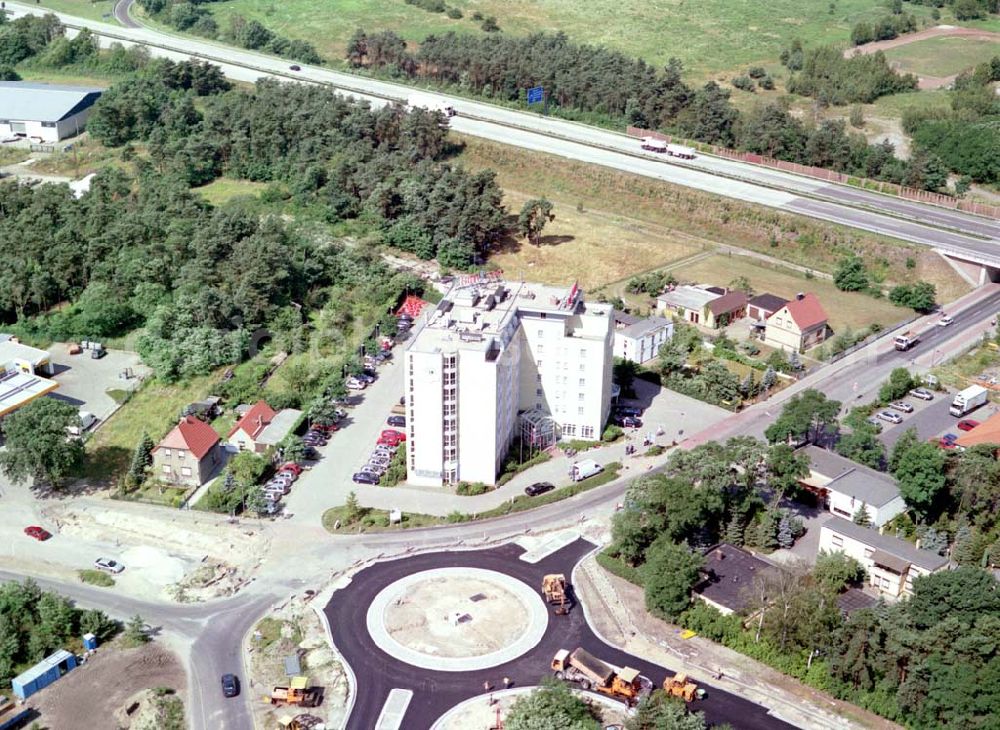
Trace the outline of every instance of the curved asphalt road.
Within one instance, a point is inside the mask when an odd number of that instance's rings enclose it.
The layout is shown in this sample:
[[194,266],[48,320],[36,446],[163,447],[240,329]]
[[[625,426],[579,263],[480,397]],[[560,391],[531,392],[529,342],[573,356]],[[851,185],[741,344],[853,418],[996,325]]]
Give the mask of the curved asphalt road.
[[130,9],[134,3],[134,0],[117,0],[114,9],[114,15],[116,20],[125,27],[130,28],[141,28],[142,26],[130,17]]
[[[401,725],[408,730],[426,730],[451,707],[468,698],[482,694],[485,680],[502,687],[502,677],[510,677],[517,686],[533,685],[549,673],[550,660],[558,650],[581,647],[611,664],[635,667],[658,687],[672,671],[614,648],[597,637],[586,622],[582,607],[577,604],[566,618],[552,615],[541,643],[513,661],[488,669],[463,672],[447,672],[419,669],[391,657],[376,646],[365,629],[367,613],[373,598],[386,586],[412,573],[443,567],[471,567],[493,570],[515,577],[537,590],[545,573],[571,574],[573,568],[595,545],[580,539],[533,565],[517,559],[524,549],[510,543],[490,550],[432,553],[377,564],[358,573],[347,587],[337,590],[324,610],[329,620],[335,645],[359,679],[355,704],[347,724],[348,730],[366,730],[374,728],[390,689],[411,689],[414,694]],[[692,708],[704,712],[709,723],[728,723],[743,730],[768,730],[794,727],[768,714],[764,707],[706,685],[707,697]]]

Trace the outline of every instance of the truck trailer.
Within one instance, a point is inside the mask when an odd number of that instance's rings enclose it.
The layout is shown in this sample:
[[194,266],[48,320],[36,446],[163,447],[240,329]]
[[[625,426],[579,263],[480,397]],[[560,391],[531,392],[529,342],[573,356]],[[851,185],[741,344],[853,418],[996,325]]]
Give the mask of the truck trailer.
[[666,152],[670,156],[685,159],[694,159],[696,155],[695,151],[693,148],[681,145],[673,144],[668,144]]
[[456,116],[456,112],[451,103],[447,101],[433,97],[422,95],[411,95],[408,99],[407,104],[409,109],[423,109],[429,111],[436,111],[441,113],[446,117]]
[[642,142],[641,146],[643,150],[660,153],[667,153],[668,147],[668,143],[664,140],[653,137],[647,137],[642,137]]
[[919,336],[914,332],[910,331],[894,337],[894,346],[897,351],[904,351],[908,350],[914,346],[919,342]]
[[978,385],[972,385],[956,394],[949,411],[950,414],[955,417],[962,417],[987,402],[989,393],[987,389]]
[[652,682],[636,670],[628,667],[618,669],[609,665],[580,647],[571,652],[564,650],[558,651],[552,661],[551,667],[557,679],[577,684],[584,690],[594,691],[624,702],[627,706],[632,707],[643,697],[652,691]]

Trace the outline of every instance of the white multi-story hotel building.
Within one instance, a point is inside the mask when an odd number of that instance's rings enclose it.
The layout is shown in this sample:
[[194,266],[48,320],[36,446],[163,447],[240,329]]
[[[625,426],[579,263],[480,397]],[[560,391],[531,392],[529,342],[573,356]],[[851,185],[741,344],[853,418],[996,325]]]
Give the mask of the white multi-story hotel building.
[[534,448],[545,448],[561,438],[600,439],[610,406],[612,371],[613,323],[611,305],[585,303],[583,293],[577,286],[562,288],[504,281],[496,275],[462,277],[443,300],[414,327],[415,335],[406,350],[404,360],[406,390],[408,483],[434,487],[461,481],[494,484],[507,451],[518,434]]

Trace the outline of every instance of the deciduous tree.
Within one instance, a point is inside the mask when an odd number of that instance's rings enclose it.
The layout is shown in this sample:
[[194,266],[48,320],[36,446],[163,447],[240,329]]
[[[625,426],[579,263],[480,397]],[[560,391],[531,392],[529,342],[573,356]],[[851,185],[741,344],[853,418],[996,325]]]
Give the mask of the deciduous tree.
[[63,480],[79,462],[84,454],[82,444],[78,439],[67,438],[67,429],[73,426],[80,427],[80,419],[77,407],[65,402],[49,398],[39,398],[6,417],[2,426],[7,446],[0,454],[0,467],[6,476],[16,482],[32,481],[58,487]]

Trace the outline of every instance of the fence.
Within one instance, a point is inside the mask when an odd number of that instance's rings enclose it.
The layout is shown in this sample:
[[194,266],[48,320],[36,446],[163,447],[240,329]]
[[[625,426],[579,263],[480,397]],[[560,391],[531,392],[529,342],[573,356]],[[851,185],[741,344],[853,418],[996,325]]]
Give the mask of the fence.
[[[898,185],[894,183],[855,177],[832,170],[771,158],[763,155],[703,144],[677,138],[676,142],[725,158],[772,168],[830,182],[838,183],[943,207],[954,209],[978,215],[1000,219],[1000,207],[959,199],[943,194]],[[671,136],[651,130],[628,126],[627,135],[633,137],[650,137],[670,143],[676,140]]]

